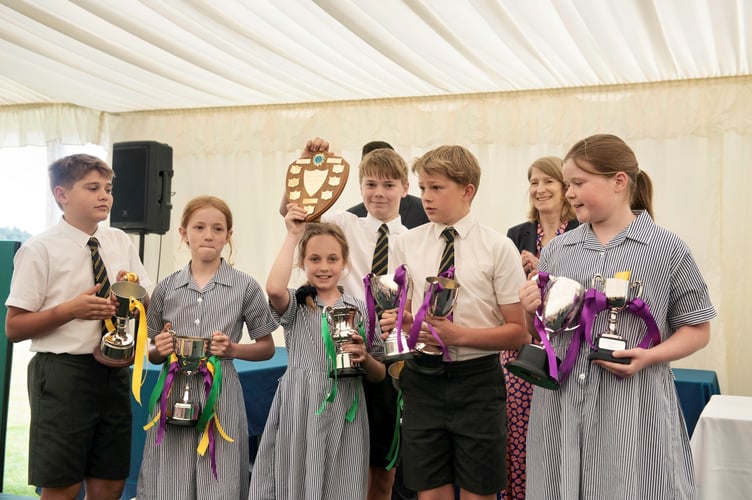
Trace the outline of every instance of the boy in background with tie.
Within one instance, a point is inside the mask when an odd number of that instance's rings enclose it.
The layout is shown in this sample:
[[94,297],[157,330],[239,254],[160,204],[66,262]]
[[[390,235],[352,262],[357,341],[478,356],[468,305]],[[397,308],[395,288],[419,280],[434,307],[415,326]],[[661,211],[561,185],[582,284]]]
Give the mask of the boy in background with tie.
[[[365,300],[364,277],[371,272],[380,275],[394,272],[398,264],[393,253],[393,246],[398,236],[407,232],[399,212],[400,202],[407,194],[409,186],[407,165],[402,157],[390,148],[379,148],[364,155],[359,166],[359,182],[362,199],[367,211],[366,217],[359,217],[348,211],[331,211],[323,213],[320,221],[334,223],[342,229],[350,246],[349,270],[339,283],[345,290],[361,300]],[[368,500],[391,499],[396,469],[385,469],[390,462],[387,458],[395,431],[397,395],[389,376],[379,383],[364,382],[369,424],[370,446],[369,485]],[[317,153],[329,151],[329,142],[316,138],[307,142],[300,157],[312,157]],[[284,215],[287,210],[287,200],[284,196],[280,212]]]
[[[121,496],[130,466],[131,418],[129,388],[130,368],[114,368],[97,363],[92,353],[102,340],[102,321],[115,315],[116,307],[108,292],[110,276],[122,281],[128,272],[135,273],[146,288],[153,286],[129,237],[121,230],[100,225],[108,217],[112,204],[113,170],[101,159],[85,154],[76,154],[56,160],[49,167],[50,189],[63,214],[58,224],[30,239],[20,248],[14,259],[14,270],[7,305],[6,332],[10,341],[15,342],[31,339],[31,351],[37,352],[29,363],[28,393],[31,410],[29,456],[29,484],[42,488],[41,498],[76,498],[83,482],[88,498],[117,499]],[[107,272],[95,276],[94,268],[103,263]]]
[[[408,329],[423,300],[426,279],[453,268],[455,278],[460,286],[451,319],[426,315],[418,341],[427,345],[426,350],[440,351],[442,343],[447,349],[443,357],[426,354],[406,361],[399,380],[404,402],[402,426],[402,472],[406,486],[435,498],[455,499],[454,485],[460,487],[462,498],[494,498],[504,486],[506,436],[504,379],[498,356],[501,349],[516,349],[531,339],[524,326],[524,314],[518,298],[518,289],[525,280],[516,247],[507,237],[479,223],[471,213],[471,203],[477,192],[481,173],[478,161],[472,153],[460,146],[441,146],[424,154],[411,168],[418,177],[423,206],[431,222],[406,232],[395,243],[396,264],[406,264],[412,274],[415,285],[406,307],[405,319]],[[385,314],[381,324],[385,331],[394,326],[393,314]],[[431,334],[428,323],[441,341]]]

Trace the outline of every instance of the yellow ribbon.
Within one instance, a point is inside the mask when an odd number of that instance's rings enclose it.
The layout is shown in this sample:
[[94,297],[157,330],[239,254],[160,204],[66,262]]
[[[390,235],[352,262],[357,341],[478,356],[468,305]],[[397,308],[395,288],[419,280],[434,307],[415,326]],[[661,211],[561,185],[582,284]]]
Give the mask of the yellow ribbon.
[[139,325],[136,337],[136,343],[133,372],[132,377],[132,393],[136,401],[141,405],[141,389],[146,379],[145,366],[145,359],[147,352],[147,330],[145,309],[142,303],[131,296],[129,307],[132,312],[135,307],[139,312]]

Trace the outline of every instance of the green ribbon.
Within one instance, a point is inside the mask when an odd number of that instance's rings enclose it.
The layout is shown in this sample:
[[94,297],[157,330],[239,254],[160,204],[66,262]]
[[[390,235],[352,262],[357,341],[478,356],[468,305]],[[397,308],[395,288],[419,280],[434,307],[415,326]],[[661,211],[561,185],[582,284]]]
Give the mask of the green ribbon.
[[150,396],[148,408],[148,414],[151,415],[154,408],[162,395],[166,378],[169,371],[170,366],[169,357],[163,364],[157,381],[154,387]]
[[222,374],[221,361],[215,354],[208,357],[206,364],[213,368],[213,375],[210,369],[208,374],[211,378],[211,387],[207,396],[205,407],[196,425],[199,432],[203,432],[216,413],[215,405],[221,393],[222,385]]
[[402,396],[402,391],[400,390],[397,395],[396,410],[396,419],[394,428],[394,432],[390,448],[386,457],[390,462],[386,467],[386,470],[391,470],[396,464],[398,458],[401,441],[401,434],[400,430],[401,424],[401,420],[404,403]]
[[324,312],[323,310],[321,318],[321,330],[327,361],[327,371],[330,373],[334,373],[333,382],[329,391],[323,399],[319,408],[316,412],[317,416],[321,414],[327,403],[333,402],[336,396],[337,390],[336,350],[334,343],[331,337],[325,310]]

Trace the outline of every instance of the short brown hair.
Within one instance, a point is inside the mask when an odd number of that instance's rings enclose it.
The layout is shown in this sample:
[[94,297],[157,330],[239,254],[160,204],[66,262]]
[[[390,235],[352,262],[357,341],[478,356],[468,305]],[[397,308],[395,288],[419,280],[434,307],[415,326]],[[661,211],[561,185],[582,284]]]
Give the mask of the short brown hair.
[[[110,166],[100,158],[87,154],[74,154],[56,160],[48,166],[48,172],[50,189],[54,197],[55,194],[55,187],[60,186],[67,188],[71,188],[76,182],[82,179],[92,171],[97,171],[103,176],[111,180],[114,178],[114,172]],[[58,202],[58,207],[62,207]]]

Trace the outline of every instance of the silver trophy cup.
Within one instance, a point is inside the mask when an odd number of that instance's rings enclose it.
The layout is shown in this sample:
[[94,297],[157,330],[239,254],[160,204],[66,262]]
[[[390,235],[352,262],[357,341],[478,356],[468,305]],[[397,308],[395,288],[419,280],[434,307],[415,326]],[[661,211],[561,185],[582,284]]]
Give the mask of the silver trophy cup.
[[[450,316],[456,304],[460,285],[455,279],[434,276],[434,277],[426,277],[425,294],[430,296],[429,301],[428,313],[432,316],[441,318]],[[421,353],[429,356],[433,355],[440,358],[443,354],[437,346],[432,346],[426,345],[421,348],[417,348]]]
[[[146,289],[134,282],[126,281],[120,281],[111,285],[111,293],[115,295],[118,301],[118,305],[115,315],[115,330],[104,335],[98,347],[94,352],[95,358],[101,363],[109,366],[118,367],[129,366],[134,360],[136,343],[134,335],[129,331],[128,324],[131,317],[130,304],[131,297],[141,302],[147,294]],[[139,318],[139,321],[145,321],[145,318]]]
[[200,417],[201,409],[200,403],[191,399],[190,390],[190,377],[196,373],[209,356],[209,346],[210,340],[206,338],[187,336],[179,336],[172,332],[175,351],[181,371],[186,375],[186,382],[182,399],[174,404],[168,416],[168,422],[175,425],[188,426],[194,426]]
[[[393,280],[396,274],[392,273],[378,276],[371,274],[368,278],[370,282],[371,290],[374,301],[381,309],[386,310],[398,309],[400,305],[400,300],[403,289],[409,296],[412,286],[412,282],[406,268],[405,285],[401,286]],[[384,361],[389,362],[410,358],[415,355],[415,351],[410,349],[407,344],[408,333],[403,331],[399,323],[389,334],[385,342],[385,356]]]
[[335,365],[330,374],[331,377],[344,377],[361,376],[365,374],[365,370],[359,363],[352,361],[350,354],[343,350],[343,346],[351,341],[351,335],[359,335],[358,326],[359,310],[355,307],[350,306],[336,307],[327,306],[325,309],[327,322],[330,330],[330,335],[335,347]]
[[635,297],[640,297],[642,292],[642,284],[639,280],[631,284],[629,280],[617,278],[604,278],[600,275],[595,275],[593,279],[593,287],[602,286],[606,298],[609,311],[608,329],[597,336],[595,340],[596,349],[589,354],[589,360],[598,359],[621,364],[627,364],[631,363],[631,358],[613,358],[613,351],[626,349],[626,340],[617,332],[616,320],[618,313],[627,307],[630,298],[629,293],[631,288],[636,288]]
[[[543,301],[538,314],[539,320],[543,323],[545,331],[538,334],[547,336],[547,340],[553,335],[576,328],[579,324],[579,317],[584,301],[585,288],[577,281],[564,277],[554,277],[550,276],[544,292]],[[521,348],[516,359],[508,362],[505,366],[511,373],[533,384],[549,389],[557,389],[560,383],[550,375],[549,368],[548,354],[543,345],[535,344],[525,344]],[[560,363],[560,359],[556,358],[557,368]]]

